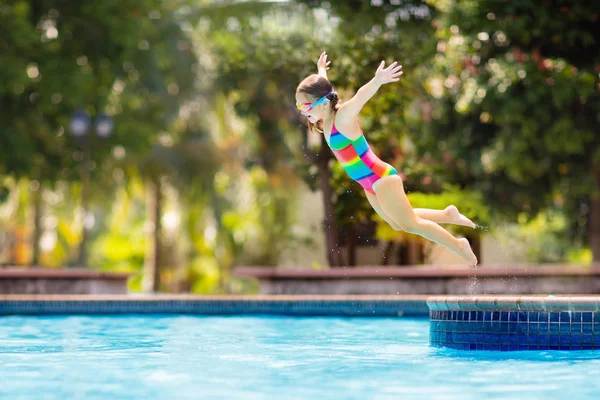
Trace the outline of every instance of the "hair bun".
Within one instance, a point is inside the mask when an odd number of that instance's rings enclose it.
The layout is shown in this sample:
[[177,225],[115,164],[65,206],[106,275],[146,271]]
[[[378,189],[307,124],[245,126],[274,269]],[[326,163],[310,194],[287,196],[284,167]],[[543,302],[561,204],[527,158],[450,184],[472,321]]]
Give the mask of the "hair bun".
[[330,101],[331,107],[334,111],[337,111],[337,105],[339,101],[339,96],[337,92],[335,91],[334,91],[327,97]]

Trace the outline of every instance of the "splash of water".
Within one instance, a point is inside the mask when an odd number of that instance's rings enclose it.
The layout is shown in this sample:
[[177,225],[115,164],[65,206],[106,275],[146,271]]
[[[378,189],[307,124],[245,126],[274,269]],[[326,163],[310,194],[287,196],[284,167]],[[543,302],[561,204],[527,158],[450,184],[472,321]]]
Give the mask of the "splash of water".
[[469,293],[472,294],[478,294],[479,292],[479,285],[480,287],[478,280],[477,275],[472,275],[474,276],[471,276],[469,284]]
[[490,227],[488,226],[481,225],[479,224],[475,224],[475,229],[477,229],[481,230],[486,231],[486,232],[490,230]]

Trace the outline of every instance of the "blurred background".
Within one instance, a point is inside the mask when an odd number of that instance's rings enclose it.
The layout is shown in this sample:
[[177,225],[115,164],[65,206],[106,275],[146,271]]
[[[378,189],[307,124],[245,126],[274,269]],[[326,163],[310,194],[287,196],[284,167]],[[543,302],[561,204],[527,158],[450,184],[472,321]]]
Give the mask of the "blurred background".
[[329,268],[368,265],[450,265],[458,259],[417,236],[394,231],[374,215],[359,185],[349,180],[319,135],[311,134],[295,106],[294,89],[305,76],[317,72],[316,60],[325,49],[331,61],[329,77],[344,101],[372,77],[380,61],[399,61],[405,71],[401,82],[384,86],[363,110],[361,124],[375,152],[401,172],[413,207],[443,208],[452,203],[480,226],[476,230],[446,226],[455,234],[469,238],[482,264],[533,263],[570,263],[585,265],[600,261],[600,55],[599,5],[588,1],[457,0],[285,1],[135,0],[80,1],[76,0],[0,0],[0,265],[130,272],[129,290],[204,293],[253,293],[257,284],[231,274],[235,266]]

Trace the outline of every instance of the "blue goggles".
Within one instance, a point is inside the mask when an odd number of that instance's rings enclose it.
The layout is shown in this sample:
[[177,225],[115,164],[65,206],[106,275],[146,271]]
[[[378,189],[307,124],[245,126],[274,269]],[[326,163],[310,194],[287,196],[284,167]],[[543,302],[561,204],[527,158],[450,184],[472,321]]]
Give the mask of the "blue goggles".
[[327,103],[331,100],[327,99],[327,97],[328,96],[332,93],[333,93],[333,89],[332,89],[324,96],[312,103],[308,102],[299,104],[297,104],[298,111],[299,110],[305,113],[309,112],[311,109],[318,105]]

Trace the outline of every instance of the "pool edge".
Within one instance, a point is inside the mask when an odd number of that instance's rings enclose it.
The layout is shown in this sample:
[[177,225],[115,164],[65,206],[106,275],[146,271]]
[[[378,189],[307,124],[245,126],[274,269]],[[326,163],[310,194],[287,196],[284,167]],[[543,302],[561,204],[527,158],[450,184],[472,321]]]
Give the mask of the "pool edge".
[[461,350],[515,351],[524,350],[600,350],[600,296],[591,295],[538,295],[516,296],[512,295],[432,296],[427,299],[427,304],[430,311],[430,344],[435,347],[446,347]]
[[429,295],[358,295],[354,296],[342,295],[325,295],[321,296],[301,295],[257,295],[229,296],[177,295],[162,294],[158,295],[0,295],[0,316],[15,315],[76,315],[125,314],[185,314],[208,315],[267,315],[312,316],[377,317],[394,317],[403,316],[426,317],[430,314],[426,301]]

